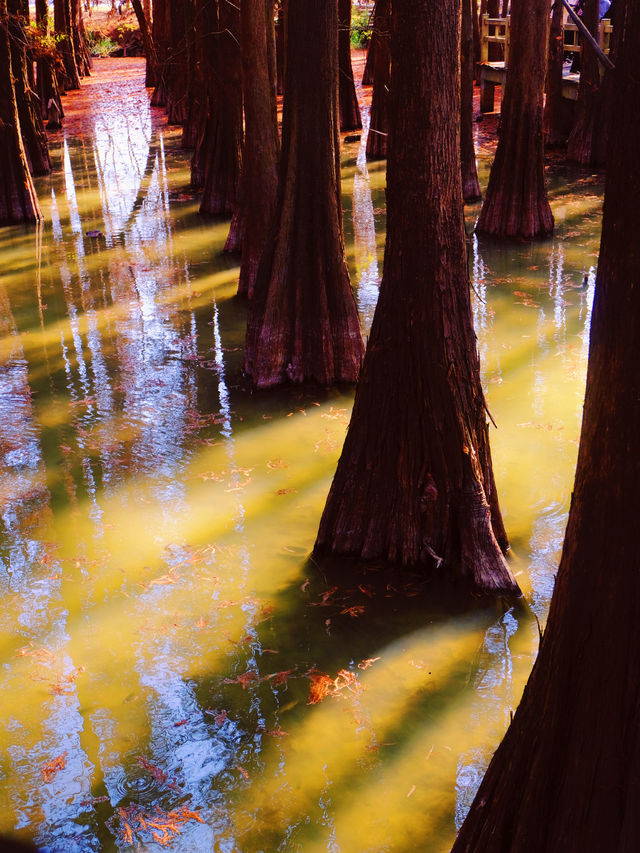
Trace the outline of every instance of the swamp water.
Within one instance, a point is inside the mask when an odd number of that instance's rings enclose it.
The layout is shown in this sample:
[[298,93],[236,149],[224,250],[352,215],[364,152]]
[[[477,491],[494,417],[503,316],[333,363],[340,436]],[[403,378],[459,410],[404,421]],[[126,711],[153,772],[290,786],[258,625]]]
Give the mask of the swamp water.
[[[510,558],[530,608],[479,607],[472,611],[436,603],[409,577],[390,580],[376,571],[339,587],[322,583],[308,558],[348,421],[352,394],[306,390],[252,394],[241,374],[245,308],[234,296],[238,267],[221,253],[228,225],[202,220],[188,187],[189,155],[179,149],[179,131],[149,108],[141,61],[126,60],[116,84],[106,62],[65,102],[71,118],[51,143],[55,170],[36,184],[46,221],[41,232],[5,228],[0,235],[0,660],[0,833],[18,833],[48,851],[344,851],[447,851],[493,750],[503,734],[532,664],[551,595],[571,492],[580,425],[602,186],[589,176],[551,181],[557,235],[542,245],[470,245],[475,319],[488,402],[499,429],[491,431],[496,478],[512,549]],[[344,145],[343,190],[349,264],[365,331],[375,307],[384,239],[384,165],[365,163],[361,145]],[[479,208],[467,210],[470,227]]]

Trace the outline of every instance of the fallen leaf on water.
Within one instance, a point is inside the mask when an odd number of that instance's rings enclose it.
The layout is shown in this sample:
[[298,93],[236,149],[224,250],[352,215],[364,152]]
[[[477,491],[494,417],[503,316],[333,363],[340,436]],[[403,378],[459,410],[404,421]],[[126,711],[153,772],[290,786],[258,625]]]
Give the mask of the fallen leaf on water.
[[347,614],[353,618],[356,618],[366,611],[364,605],[353,605],[355,606],[348,607],[340,611],[341,616]]
[[247,771],[240,765],[236,765],[236,769],[238,769],[245,779],[249,779],[249,775]]
[[320,601],[318,602],[312,602],[310,606],[327,606],[332,603],[328,601],[331,597],[339,588],[338,586],[334,586],[328,590],[323,593],[319,595]]
[[277,459],[268,460],[266,464],[269,469],[276,469],[289,468],[288,464],[284,462],[281,458],[275,458]]
[[276,494],[280,496],[285,495],[291,493],[297,493],[298,490],[294,488],[283,488],[278,490],[277,489]]
[[306,591],[310,583],[310,581],[308,577],[301,586],[301,591]]
[[414,784],[406,795],[408,799],[416,790],[416,785]]
[[328,674],[315,670],[311,670],[307,674],[311,682],[308,704],[316,704],[328,696],[340,697],[345,688],[352,692],[361,692],[362,686],[358,683],[356,675],[348,670],[341,669],[333,680]]
[[289,669],[270,674],[269,674],[260,680],[265,681],[269,681],[275,686],[286,684],[289,676],[295,672],[295,669]]
[[244,691],[247,687],[247,685],[255,682],[259,679],[256,673],[252,671],[248,671],[233,679],[224,679],[224,684],[231,684],[240,683]]
[[364,659],[358,664],[358,669],[364,670],[368,668],[374,664],[377,661],[382,658],[379,656],[374,658]]
[[42,776],[45,783],[50,783],[58,772],[66,767],[66,759],[67,753],[66,751],[55,758],[48,761],[41,765],[40,770]]

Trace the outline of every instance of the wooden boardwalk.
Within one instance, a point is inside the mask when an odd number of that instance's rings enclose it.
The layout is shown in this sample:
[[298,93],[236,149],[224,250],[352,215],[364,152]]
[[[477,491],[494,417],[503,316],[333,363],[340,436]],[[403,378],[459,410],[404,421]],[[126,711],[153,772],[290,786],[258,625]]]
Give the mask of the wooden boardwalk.
[[[494,112],[495,85],[503,86],[506,78],[508,63],[510,42],[509,33],[509,18],[493,18],[483,14],[481,25],[481,59],[479,67],[480,91],[480,108],[482,113]],[[565,63],[563,74],[562,95],[566,100],[577,101],[580,74],[570,72],[570,63]],[[581,52],[581,45],[578,36],[578,27],[572,23],[564,22],[564,50],[570,57]],[[600,46],[605,53],[609,54],[612,26],[608,19],[600,22],[598,39]],[[489,61],[489,48],[491,44],[498,45],[503,56],[503,60]]]

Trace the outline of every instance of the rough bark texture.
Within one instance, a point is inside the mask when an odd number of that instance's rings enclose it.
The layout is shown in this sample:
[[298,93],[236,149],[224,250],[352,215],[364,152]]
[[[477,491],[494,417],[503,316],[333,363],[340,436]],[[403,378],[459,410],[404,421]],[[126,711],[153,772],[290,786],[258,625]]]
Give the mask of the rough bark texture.
[[[612,70],[606,69],[602,82],[601,107],[599,120],[595,129],[592,147],[592,163],[599,168],[606,166],[609,155],[609,143],[613,112],[615,75]],[[620,45],[621,28],[615,25],[615,6],[612,6],[614,12],[610,15],[613,26],[610,45],[610,58],[615,66]]]
[[85,31],[81,5],[80,0],[70,0],[70,7],[71,35],[73,40],[75,57],[79,76],[82,77],[89,76],[92,65],[92,59],[90,55]]
[[391,54],[390,146],[387,167],[387,232],[383,278],[347,437],[321,521],[316,551],[440,570],[483,593],[518,593],[518,587],[500,549],[507,544],[493,481],[485,405],[471,311],[461,188],[459,122],[460,111],[459,0],[393,0]]
[[146,72],[145,85],[149,87],[155,86],[158,79],[158,59],[157,54],[153,40],[151,29],[140,0],[131,0],[133,9],[137,19],[144,47],[146,59]]
[[338,0],[288,0],[286,11],[287,46],[282,148],[276,214],[255,283],[254,297],[249,304],[245,366],[257,387],[313,381],[323,385],[356,381],[362,360],[363,346],[357,312],[347,272],[342,231],[338,113]]
[[[602,95],[600,75],[600,65],[595,53],[589,44],[583,38],[582,43],[580,80],[575,124],[569,136],[567,147],[567,159],[582,165],[597,165],[594,161],[594,141],[597,128],[602,120]],[[584,23],[597,41],[598,37],[599,9],[599,0],[586,0],[582,17]]]
[[14,90],[9,31],[9,20],[6,0],[0,0],[0,164],[0,226],[13,223],[34,222],[42,219],[41,213],[32,180],[28,169],[20,132],[20,128]]
[[[376,42],[372,35],[368,47],[364,70],[361,82],[361,86],[372,86],[374,79],[375,47]],[[375,21],[375,7],[377,6],[378,0],[376,0],[376,4],[374,6],[373,18]]]
[[[52,111],[52,116],[57,109],[58,117],[57,127],[61,126],[60,121],[64,115],[56,70],[55,57],[51,52],[41,50],[37,58],[37,72],[36,77],[38,94],[40,101],[40,114],[43,120],[50,117],[50,102],[53,101],[56,109]],[[47,38],[49,34],[48,0],[36,0],[35,8],[37,25],[42,38]]]
[[226,0],[219,0],[219,13],[217,29],[213,31],[212,69],[209,81],[206,126],[203,137],[203,146],[195,151],[203,165],[204,181],[200,212],[215,215],[231,215],[237,205],[242,159],[243,125],[242,108],[242,71],[240,45],[240,8]]
[[79,74],[76,60],[74,42],[71,29],[72,20],[70,0],[54,0],[54,30],[59,40],[58,44],[64,70],[63,78],[60,82],[64,91],[78,89],[80,85]]
[[245,133],[243,160],[243,182],[245,213],[245,227],[238,293],[252,297],[258,268],[274,213],[277,195],[277,165],[279,146],[276,105],[275,78],[275,48],[273,18],[273,0],[241,0],[241,29],[242,33]]
[[9,32],[12,70],[14,78],[14,90],[20,125],[20,130],[28,165],[32,175],[47,175],[51,169],[47,140],[37,98],[29,83],[27,65],[26,36],[23,23],[28,17],[28,5],[20,0],[10,0],[7,4],[9,15]]
[[171,38],[170,11],[170,0],[153,0],[152,27],[152,37],[155,45],[158,62],[158,76],[155,83],[155,87],[151,102],[151,106],[166,106],[166,71],[170,48]]
[[481,193],[476,164],[475,149],[473,135],[473,87],[474,71],[473,48],[472,7],[473,0],[462,0],[461,27],[461,124],[460,128],[461,138],[461,167],[463,199],[467,202],[475,201],[481,198]]
[[366,148],[367,159],[373,160],[386,158],[388,149],[388,126],[390,63],[389,43],[390,39],[390,22],[391,4],[390,0],[377,0],[374,13],[374,23],[371,44],[375,41],[376,45],[374,55],[374,77],[369,129]]
[[510,58],[501,115],[501,131],[484,203],[476,228],[479,233],[502,238],[531,240],[546,237],[552,232],[554,223],[545,188],[542,127],[543,95],[546,67],[549,21],[548,0],[514,0],[511,16],[511,35]]
[[277,4],[276,33],[276,78],[277,94],[282,95],[284,91],[285,57],[285,17],[283,5],[283,0]]
[[563,44],[563,15],[564,9],[562,0],[554,0],[549,39],[548,62],[545,90],[546,94],[543,118],[544,144],[549,148],[559,147],[565,144],[567,140],[567,133],[565,127],[562,92],[562,76],[564,55]]
[[356,93],[351,58],[351,45],[350,34],[352,5],[350,0],[339,0],[339,102],[340,130],[347,131],[361,129],[362,125],[359,106]]
[[636,853],[640,836],[640,744],[638,718],[640,703],[640,574],[638,570],[637,509],[640,502],[640,322],[640,252],[637,237],[640,221],[637,199],[640,192],[640,89],[637,82],[637,59],[640,52],[640,2],[627,0],[626,11],[615,23],[624,28],[623,45],[615,70],[614,124],[604,206],[602,239],[592,318],[586,396],[575,484],[562,556],[548,621],[538,658],[513,721],[486,774],[453,850],[457,853]]

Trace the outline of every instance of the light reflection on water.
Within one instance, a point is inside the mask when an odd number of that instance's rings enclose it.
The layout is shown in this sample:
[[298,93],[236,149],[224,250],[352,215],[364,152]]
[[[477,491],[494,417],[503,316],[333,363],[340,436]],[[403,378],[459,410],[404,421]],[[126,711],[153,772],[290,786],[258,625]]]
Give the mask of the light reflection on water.
[[[351,395],[310,389],[252,395],[241,375],[245,305],[234,297],[238,269],[220,254],[227,227],[199,219],[188,184],[188,155],[178,149],[179,137],[148,104],[140,63],[123,76],[119,97],[98,71],[71,100],[88,104],[88,118],[73,119],[53,143],[56,171],[37,182],[46,218],[42,234],[5,228],[0,257],[0,589],[4,604],[1,625],[0,831],[21,830],[48,850],[127,850],[127,823],[143,850],[163,847],[140,822],[187,805],[203,822],[188,816],[166,840],[173,851],[447,850],[494,747],[508,723],[537,650],[538,626],[529,611],[486,608],[472,612],[434,600],[410,579],[381,579],[375,570],[330,591],[307,559],[348,421]],[[580,176],[569,192],[553,187],[557,236],[546,244],[498,246],[469,240],[474,314],[489,405],[499,428],[491,431],[495,471],[519,580],[535,616],[545,619],[564,530],[578,441],[599,226],[599,185]],[[345,145],[343,188],[348,255],[365,332],[375,308],[384,239],[384,169],[365,164],[362,142]],[[350,683],[317,704],[307,704],[314,670],[336,678],[343,669]]]

